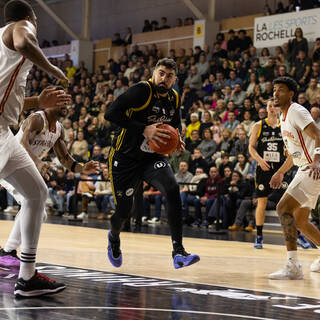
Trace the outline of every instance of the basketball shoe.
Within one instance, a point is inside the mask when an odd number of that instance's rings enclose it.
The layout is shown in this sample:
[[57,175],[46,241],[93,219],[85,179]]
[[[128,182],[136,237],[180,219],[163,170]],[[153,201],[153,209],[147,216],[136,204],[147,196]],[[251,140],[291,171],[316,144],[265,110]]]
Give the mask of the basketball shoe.
[[111,264],[115,267],[120,267],[122,264],[122,253],[120,247],[120,240],[119,235],[115,240],[111,235],[111,231],[109,231],[108,236],[108,257]]
[[176,269],[188,266],[198,262],[199,260],[200,262],[200,258],[199,256],[195,254],[191,254],[187,253],[183,247],[182,245],[181,247],[175,248],[172,252],[173,262],[175,270]]
[[17,251],[15,250],[9,251],[11,252],[6,252],[5,250],[1,248],[0,251],[0,265],[7,267],[20,267],[20,260],[17,255]]
[[312,272],[320,272],[320,258],[318,258],[311,264],[310,269]]
[[263,240],[262,236],[257,236],[257,237],[254,244],[254,248],[257,249],[263,249]]
[[303,273],[302,268],[299,262],[294,262],[289,259],[286,264],[284,268],[277,271],[269,275],[269,279],[276,280],[299,280],[303,279]]
[[27,280],[20,278],[17,281],[15,285],[14,292],[15,297],[19,298],[36,297],[46,295],[54,294],[63,291],[66,287],[66,285],[62,283],[59,283],[37,272],[37,269],[34,276],[31,279]]
[[302,234],[299,234],[297,241],[297,244],[304,249],[308,249],[311,248],[311,245]]

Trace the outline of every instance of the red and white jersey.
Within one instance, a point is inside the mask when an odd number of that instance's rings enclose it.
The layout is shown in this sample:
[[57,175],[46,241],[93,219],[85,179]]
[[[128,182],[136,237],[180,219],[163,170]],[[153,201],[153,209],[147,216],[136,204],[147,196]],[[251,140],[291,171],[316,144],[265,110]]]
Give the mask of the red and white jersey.
[[305,133],[303,131],[310,123],[314,121],[309,112],[306,108],[296,103],[292,103],[288,109],[286,114],[281,114],[280,118],[281,122],[281,131],[282,135],[287,151],[292,155],[294,164],[298,166],[302,166],[312,162],[313,160],[313,152],[315,144],[314,140]]
[[19,116],[23,109],[27,76],[32,66],[32,62],[24,58],[19,52],[9,49],[4,43],[2,38],[4,32],[9,25],[6,26],[0,29],[0,118],[4,124],[10,125],[18,123]]
[[[44,157],[54,145],[61,135],[62,129],[62,124],[57,121],[54,128],[50,128],[48,120],[45,111],[39,111],[34,114],[40,114],[43,120],[44,124],[42,131],[34,138],[30,148],[33,154],[40,159]],[[16,136],[19,142],[21,141],[23,134],[22,126]]]

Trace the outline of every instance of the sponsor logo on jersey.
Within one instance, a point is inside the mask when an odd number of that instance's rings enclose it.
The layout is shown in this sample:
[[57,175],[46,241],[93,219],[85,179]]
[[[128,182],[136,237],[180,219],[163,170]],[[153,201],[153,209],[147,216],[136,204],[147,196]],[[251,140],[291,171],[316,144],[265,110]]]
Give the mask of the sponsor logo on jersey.
[[295,137],[292,133],[286,130],[283,130],[283,137],[287,137],[291,139],[294,139]]
[[259,190],[262,191],[265,189],[264,185],[262,184],[261,183],[258,187]]
[[134,191],[134,189],[132,188],[128,188],[130,189],[127,189],[125,193],[127,197],[128,196],[129,197],[133,195]]
[[165,168],[167,165],[165,161],[157,161],[154,165],[154,169],[158,169]]
[[169,122],[173,119],[170,117],[168,117],[164,115],[159,117],[160,116],[155,115],[151,115],[147,117],[147,121],[150,122],[154,123],[161,122]]

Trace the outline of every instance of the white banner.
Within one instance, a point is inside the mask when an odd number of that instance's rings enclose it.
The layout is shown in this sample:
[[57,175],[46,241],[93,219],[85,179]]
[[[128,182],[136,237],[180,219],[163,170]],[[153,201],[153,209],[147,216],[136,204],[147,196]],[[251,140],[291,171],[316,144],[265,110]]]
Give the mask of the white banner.
[[295,29],[299,27],[303,30],[303,36],[309,41],[315,41],[316,37],[320,37],[320,9],[314,9],[310,10],[306,10],[298,12],[274,15],[255,18],[254,35],[254,46],[258,48],[280,46],[289,40],[294,38]]

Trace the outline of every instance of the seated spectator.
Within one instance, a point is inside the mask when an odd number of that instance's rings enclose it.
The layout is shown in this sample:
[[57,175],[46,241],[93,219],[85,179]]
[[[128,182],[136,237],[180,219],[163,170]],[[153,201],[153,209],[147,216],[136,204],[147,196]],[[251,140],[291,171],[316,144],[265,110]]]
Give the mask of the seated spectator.
[[236,35],[234,30],[230,29],[228,33],[229,38],[227,42],[227,47],[228,53],[234,54],[234,52],[238,49],[236,48],[240,48],[240,45],[238,37]]
[[[231,151],[233,146],[232,133],[232,132],[230,129],[226,128],[224,128],[222,132],[222,135],[221,142],[218,146],[217,149],[217,153],[215,158],[220,158],[220,157],[222,153],[226,153],[230,154]],[[219,157],[219,153],[220,151],[220,155]]]
[[203,118],[199,128],[199,134],[203,139],[203,131],[208,128],[209,128],[213,125],[212,120],[211,113],[208,111],[204,111],[203,114]]
[[302,92],[298,94],[298,98],[297,99],[298,103],[303,106],[309,111],[310,111],[310,104],[308,100],[306,98],[306,94],[303,92]]
[[161,27],[160,25],[159,30],[165,29],[169,29],[170,27],[167,23],[167,19],[166,17],[162,17],[161,20]]
[[268,58],[269,60],[270,54],[268,48],[264,48],[261,50],[261,54],[259,58],[259,63],[263,68],[268,62]]
[[197,193],[198,185],[201,180],[206,178],[208,177],[207,175],[201,167],[198,167],[195,172],[195,174],[192,178],[190,182],[191,183],[197,185],[188,185],[187,188],[180,193],[181,197],[183,214],[183,219],[186,224],[191,224],[193,219],[190,217],[189,212],[189,205],[194,205],[198,204],[195,208],[196,210],[195,217],[201,217],[201,204],[200,206],[198,202],[194,203],[197,198]]
[[310,111],[312,117],[315,122],[319,125],[320,123],[320,109],[317,107],[312,107]]
[[[160,221],[161,215],[161,208],[162,204],[165,204],[165,198],[161,193],[160,191],[159,191],[153,187],[146,184],[144,188],[143,195],[143,208],[144,214],[143,212],[142,222],[150,224],[159,224],[162,222]],[[151,218],[151,213],[150,215],[151,207],[151,203],[155,203],[155,214],[153,218]]]
[[257,83],[257,79],[256,74],[252,72],[249,77],[249,83],[246,90],[246,95],[249,96],[252,94],[253,94],[254,89]]
[[227,105],[227,109],[225,114],[222,120],[223,123],[227,122],[228,118],[229,111],[230,112],[234,112],[234,113],[237,119],[239,115],[239,111],[236,109],[235,102],[234,104],[233,100],[230,100]]
[[62,216],[63,215],[65,211],[64,207],[65,197],[69,190],[69,186],[67,185],[67,181],[65,173],[63,168],[59,167],[56,172],[50,179],[49,195],[53,205],[53,208],[58,209],[57,216]]
[[211,160],[212,155],[215,153],[216,149],[217,148],[216,143],[213,139],[213,136],[211,131],[210,128],[207,128],[203,130],[202,140],[198,147],[201,150],[204,157],[207,162],[210,162]]
[[193,225],[196,226],[208,227],[208,215],[211,207],[217,199],[218,193],[222,191],[223,184],[223,180],[221,176],[220,176],[216,167],[212,166],[209,171],[209,177],[202,179],[199,183],[198,194],[199,198],[194,201],[197,206],[202,205],[206,207],[205,214],[205,218],[202,222],[202,216],[197,216],[195,221]]
[[224,77],[224,74],[220,71],[216,73],[216,81],[215,79],[213,86],[214,84],[214,89],[217,91],[224,89],[225,85],[226,85],[226,81]]
[[232,132],[233,132],[239,123],[240,123],[238,119],[237,121],[236,118],[235,112],[229,111],[228,116],[228,121],[224,122],[223,125],[226,129],[230,129],[231,131]]
[[199,131],[197,130],[193,130],[191,133],[191,138],[186,138],[185,142],[186,144],[185,148],[191,153],[193,153],[194,149],[201,143],[201,139],[199,135]]
[[96,144],[93,148],[93,151],[91,156],[90,159],[91,160],[103,163],[104,162],[106,162],[104,158],[104,154],[103,156],[101,146],[97,145]]
[[93,179],[89,177],[89,176],[82,173],[80,175],[80,179],[85,180],[79,182],[78,187],[77,193],[82,196],[81,197],[81,201],[82,205],[81,206],[82,210],[80,214],[77,215],[77,218],[83,220],[88,218],[88,204],[90,199],[92,199],[94,194],[95,188],[93,181],[87,181]]
[[144,19],[144,26],[142,32],[150,32],[152,30],[151,26],[150,21],[146,19],[145,21]]
[[273,97],[273,88],[272,83],[271,81],[267,81],[265,87],[265,89],[262,94],[262,98],[264,99],[263,104],[266,105],[268,100]]
[[189,75],[185,81],[185,84],[189,85],[190,89],[196,92],[200,91],[202,86],[202,80],[201,76],[198,71],[196,66],[191,66]]
[[213,139],[216,143],[217,146],[220,145],[221,142],[222,132],[224,128],[219,117],[215,116],[213,119],[213,124],[210,128],[211,131],[213,135]]
[[204,91],[205,96],[204,98],[204,102],[206,102],[209,96],[213,94],[215,77],[213,74],[210,74],[209,77],[204,79],[203,85],[201,90]]
[[227,51],[222,48],[220,42],[216,41],[214,44],[213,54],[212,55],[212,59],[216,61],[217,65],[218,63],[219,65],[220,59],[227,59]]
[[311,105],[315,103],[316,101],[316,97],[319,93],[320,95],[320,87],[316,86],[318,85],[318,82],[316,78],[311,78],[309,82],[308,89],[307,87],[306,93],[306,97],[309,102]]
[[241,85],[239,84],[235,84],[234,87],[233,92],[232,90],[231,98],[234,103],[236,107],[238,107],[242,106],[244,101],[246,97],[246,92],[242,90]]
[[310,106],[312,107],[316,107],[320,109],[320,94],[317,94],[315,101],[315,103]]
[[222,118],[223,119],[226,112],[226,105],[224,101],[225,100],[219,99],[217,102],[215,110],[215,114],[214,115],[215,117],[219,117],[221,120],[222,122]]
[[223,33],[217,33],[216,37],[216,41],[220,43],[221,47],[223,50],[227,50],[227,41],[225,41],[225,37]]
[[268,63],[263,67],[263,73],[265,77],[266,81],[270,81],[272,82],[274,78],[274,69],[276,68],[275,59],[273,57],[269,57],[268,59]]
[[199,61],[196,65],[197,71],[198,69],[198,74],[201,76],[207,75],[209,73],[210,69],[209,62],[207,60],[205,53],[201,53],[199,59]]
[[[234,166],[233,165],[229,158],[229,154],[227,153],[223,153],[221,156],[221,160],[219,165],[218,168],[219,173],[221,177],[225,178],[225,169],[228,168],[232,171]],[[231,172],[230,173],[231,175]]]
[[319,81],[320,83],[320,58],[318,62],[316,61],[313,62],[312,65],[311,69],[310,78],[316,78],[318,83]]
[[199,115],[197,113],[193,112],[190,116],[190,123],[187,127],[186,136],[186,138],[191,138],[191,133],[195,130],[197,130],[198,131],[200,127]]
[[195,148],[191,157],[191,159],[189,167],[189,171],[194,175],[196,170],[196,168],[200,167],[203,168],[204,172],[206,172],[207,173],[209,169],[208,163],[205,159],[201,149],[197,147],[198,148]]
[[250,37],[246,35],[246,31],[242,29],[238,32],[239,41],[238,39],[239,43],[240,50],[241,52],[247,50],[252,44],[252,39]]
[[316,40],[314,44],[314,46],[311,52],[310,57],[314,63],[315,62],[320,61],[320,38],[316,38]]
[[258,84],[254,87],[254,91],[253,92],[249,97],[251,101],[258,101],[262,104],[264,104],[264,100],[262,96],[262,92],[261,88],[259,84]]
[[111,183],[109,180],[109,172],[107,168],[104,168],[101,174],[101,180],[103,181],[97,181],[95,185],[95,189],[94,194],[97,207],[99,211],[99,214],[97,218],[98,220],[102,220],[105,219],[105,216],[107,212],[108,205],[110,205],[111,211],[110,209],[110,214],[114,213],[115,211],[115,205],[113,196],[112,191]]
[[241,88],[242,82],[242,80],[238,77],[237,76],[235,71],[233,70],[232,69],[229,73],[229,78],[226,82],[226,85],[231,86],[232,89],[234,89],[236,84],[239,84]]
[[267,112],[266,108],[262,107],[261,107],[258,112],[258,120],[262,120],[266,118],[267,116]]
[[249,136],[251,132],[251,130],[255,122],[255,121],[250,118],[252,118],[251,113],[250,111],[246,110],[244,112],[244,119],[241,123],[241,124],[244,128],[246,135]]
[[290,76],[292,76],[303,88],[307,85],[306,81],[310,73],[311,69],[311,61],[309,57],[307,55],[305,51],[299,49],[297,57],[293,60],[292,68],[290,72]]
[[86,140],[84,140],[84,136],[83,131],[79,131],[77,135],[77,139],[74,142],[71,147],[71,154],[77,161],[82,162],[86,162],[88,159],[88,144]]
[[240,154],[237,154],[237,161],[238,161],[235,166],[234,170],[235,170],[241,173],[242,176],[245,177],[248,175],[250,163],[249,162],[246,155],[242,153],[238,153]]
[[174,173],[178,173],[179,169],[179,165],[181,162],[185,162],[189,165],[191,158],[191,153],[187,150],[184,151],[176,150],[171,156],[169,159],[170,166],[171,166],[174,172]]

